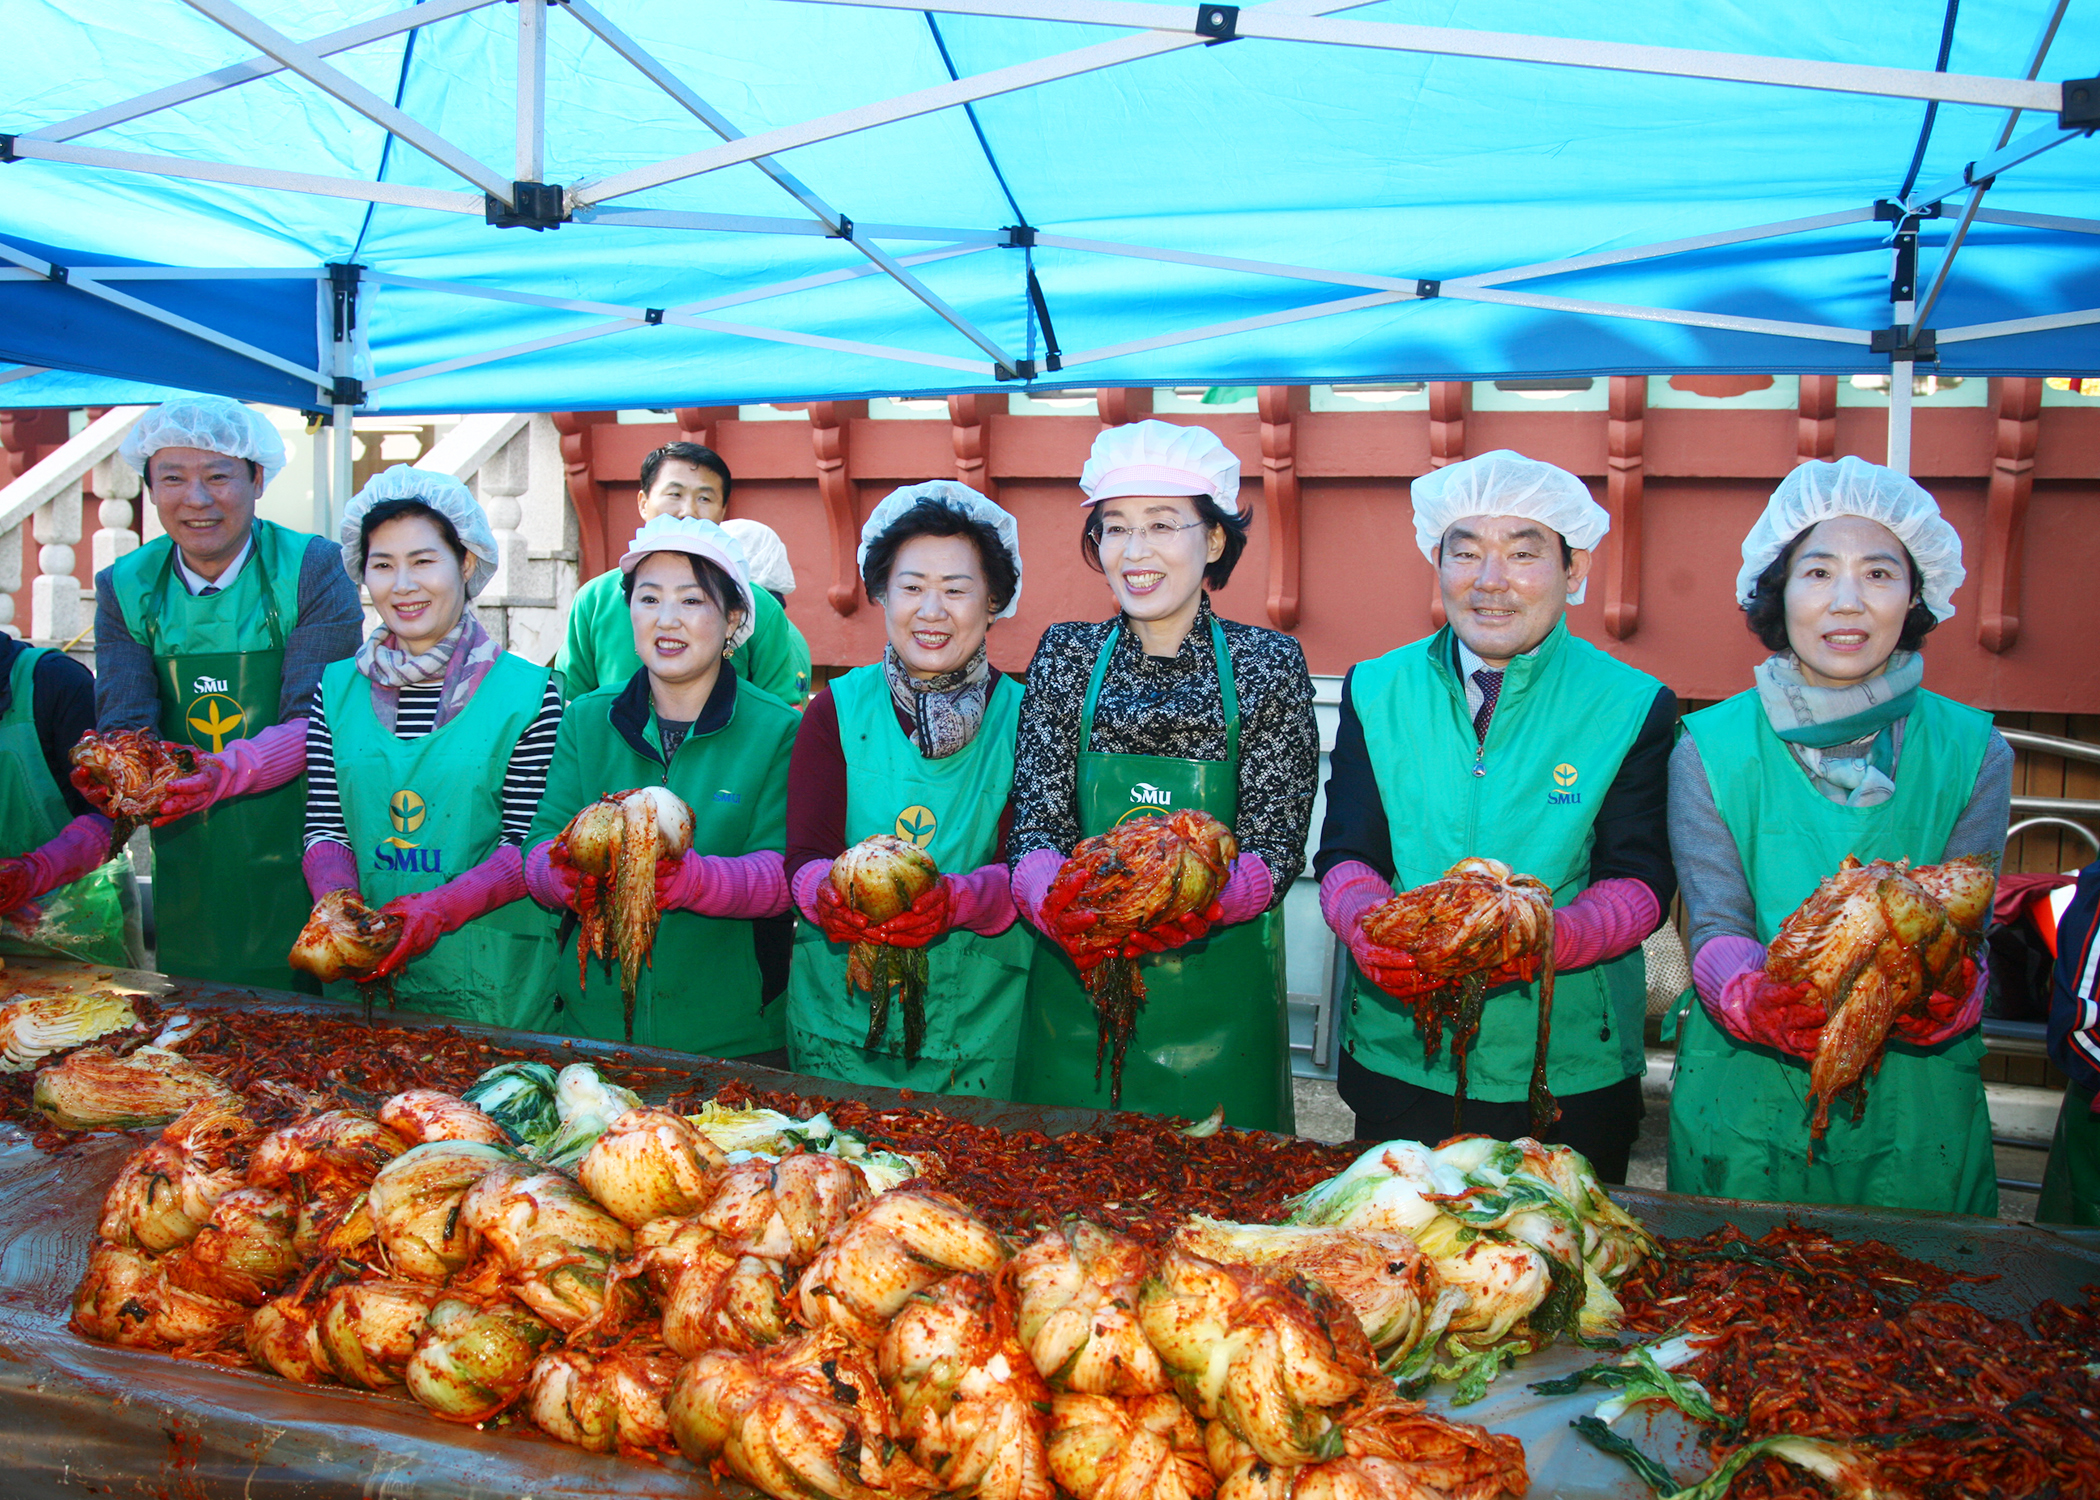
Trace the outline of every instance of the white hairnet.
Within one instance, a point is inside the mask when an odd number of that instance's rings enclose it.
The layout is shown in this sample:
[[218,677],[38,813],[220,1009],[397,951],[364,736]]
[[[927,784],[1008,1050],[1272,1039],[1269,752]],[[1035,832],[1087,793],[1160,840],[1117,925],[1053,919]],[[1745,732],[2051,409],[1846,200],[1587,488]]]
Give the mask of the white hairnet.
[[729,634],[726,644],[733,650],[740,647],[755,631],[756,609],[747,557],[739,541],[719,524],[707,519],[658,515],[647,520],[630,541],[617,566],[630,575],[648,555],[658,552],[680,552],[707,560],[722,569],[729,577],[742,602],[742,622]]
[[281,438],[271,421],[260,413],[230,398],[208,394],[174,398],[144,412],[122,439],[118,454],[143,475],[151,455],[165,448],[178,447],[198,449],[252,461],[262,468],[265,485],[282,470],[287,459]]
[[365,558],[361,535],[364,518],[379,503],[392,500],[413,500],[423,504],[449,521],[469,555],[464,574],[467,598],[476,597],[494,576],[498,558],[493,533],[483,509],[465,484],[449,475],[405,464],[391,467],[367,482],[350,501],[338,530],[344,564],[352,579],[362,582]]
[[738,517],[720,522],[722,529],[740,545],[749,566],[751,582],[760,587],[785,595],[794,593],[796,583],[789,557],[783,541],[772,528],[756,520]]
[[895,489],[878,504],[863,525],[856,561],[865,578],[865,561],[871,545],[921,500],[933,500],[991,527],[1012,564],[1016,578],[1012,596],[992,618],[1001,620],[1016,613],[1021,592],[1022,561],[1015,518],[977,490],[955,481],[935,480]]
[[1956,613],[1950,597],[1965,579],[1959,534],[1942,515],[1934,497],[1912,479],[1892,469],[1849,456],[1834,462],[1803,462],[1782,479],[1742,545],[1743,564],[1735,588],[1739,604],[1748,607],[1760,575],[1799,533],[1824,520],[1847,515],[1873,520],[1889,529],[1907,547],[1920,573],[1923,601],[1939,622]]
[[[1509,450],[1496,450],[1424,473],[1411,483],[1417,545],[1434,568],[1441,540],[1451,525],[1468,516],[1514,516],[1536,521],[1558,533],[1571,549],[1593,550],[1610,529],[1610,517],[1581,479],[1565,470]],[[1581,604],[1586,593],[1587,578],[1568,595],[1568,604]]]
[[1222,510],[1239,512],[1240,463],[1237,457],[1209,428],[1150,419],[1108,428],[1097,436],[1078,480],[1087,504],[1121,497],[1209,495]]

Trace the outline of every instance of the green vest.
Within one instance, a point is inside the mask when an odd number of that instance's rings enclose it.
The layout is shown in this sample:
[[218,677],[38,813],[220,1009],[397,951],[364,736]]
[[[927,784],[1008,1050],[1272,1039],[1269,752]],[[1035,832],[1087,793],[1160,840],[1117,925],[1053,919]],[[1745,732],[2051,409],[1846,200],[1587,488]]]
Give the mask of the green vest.
[[[570,699],[603,686],[623,687],[642,666],[635,644],[631,614],[623,589],[621,573],[617,567],[581,586],[572,603],[568,629],[554,666]],[[810,690],[811,656],[805,640],[770,593],[753,585],[754,629],[734,655],[741,683],[758,686],[797,709],[806,702]]]
[[[528,849],[557,836],[583,807],[601,795],[653,783],[665,784],[692,808],[695,824],[692,848],[704,855],[728,856],[785,848],[786,773],[799,714],[770,693],[739,681],[731,722],[710,734],[688,734],[666,766],[660,757],[637,752],[611,723],[610,710],[626,684],[600,688],[571,702],[562,722],[544,799],[527,840]],[[763,1008],[752,921],[664,911],[650,962],[636,984],[634,1043],[731,1059],[776,1049],[785,1043],[784,1005]],[[557,971],[562,1006],[553,1030],[611,1041],[624,1040],[623,1007],[616,963],[591,961],[587,979],[580,979],[573,943],[560,955]],[[660,755],[659,731],[653,714],[645,733]]]
[[[340,797],[364,899],[372,906],[434,889],[489,859],[501,842],[502,780],[512,751],[538,714],[550,671],[506,652],[492,666],[465,708],[441,727],[421,737],[403,740],[387,730],[373,709],[371,685],[352,659],[335,662],[322,674],[323,709],[333,740]],[[395,1000],[403,1008],[516,1030],[551,1031],[554,1019],[557,920],[528,899],[510,903],[447,935],[408,965],[395,984]],[[355,987],[345,982],[327,992],[347,998]]]
[[[232,584],[212,596],[192,596],[175,573],[175,546],[168,537],[157,538],[118,560],[110,570],[111,589],[131,636],[152,654],[160,692],[160,734],[173,741],[211,752],[279,722],[284,644],[297,622],[300,570],[311,537],[260,519],[253,523],[253,549]],[[312,907],[300,869],[306,788],[304,774],[273,790],[232,799],[153,832],[156,965],[163,972],[224,983],[313,993],[318,985],[288,964],[288,954]]]
[[[1022,922],[993,938],[955,927],[928,946],[927,1030],[917,1063],[906,1061],[901,1023],[893,1018],[877,1050],[867,1050],[868,1000],[848,990],[846,945],[831,942],[815,923],[799,922],[788,993],[788,1039],[794,1071],[846,1081],[927,1092],[1011,1097],[1015,1054],[1034,943]],[[976,737],[961,751],[936,761],[923,756],[897,723],[884,667],[878,662],[854,670],[830,683],[847,771],[846,841],[849,846],[878,833],[906,838],[926,849],[944,873],[965,874],[995,861],[1001,813],[1011,795],[1021,684],[1003,675],[994,686]]]
[[[1556,907],[1565,905],[1588,886],[1594,817],[1653,706],[1661,683],[1570,634],[1563,618],[1534,653],[1509,662],[1484,744],[1477,743],[1449,628],[1354,668],[1351,694],[1391,832],[1396,891],[1437,880],[1463,856],[1491,857],[1550,886]],[[1557,975],[1546,1063],[1549,1087],[1562,1096],[1605,1088],[1644,1070],[1645,966],[1638,947],[1617,959]],[[1428,1064],[1411,1009],[1359,975],[1355,975],[1346,1046],[1363,1067],[1447,1095],[1458,1083],[1447,1043]],[[1487,1102],[1528,1098],[1538,1015],[1536,986],[1513,985],[1490,991],[1469,1060],[1468,1095]]]
[[[1995,1167],[1980,1072],[1983,1044],[1975,1032],[1929,1051],[1891,1041],[1879,1072],[1868,1077],[1864,1115],[1856,1124],[1842,1100],[1832,1111],[1829,1128],[1809,1165],[1809,1065],[1729,1038],[1694,1003],[1682,1029],[1672,1090],[1669,1184],[1672,1191],[1772,1201],[1838,1203],[1996,1214]],[[1846,857],[1936,863],[1972,795],[1992,731],[1988,714],[1923,691],[1905,726],[1893,798],[1875,807],[1844,807],[1822,795],[1772,730],[1754,689],[1687,717],[1720,817],[1733,838],[1756,906],[1757,939],[1768,944],[1784,921]]]
[[[38,647],[20,650],[10,674],[11,706],[0,722],[0,848],[0,857],[14,857],[35,851],[56,837],[72,819],[43,754],[34,716],[34,670],[46,652]],[[118,885],[124,852],[116,849],[111,860],[75,882],[56,888],[36,900],[56,949],[18,936],[12,928],[0,927],[0,953],[74,956],[116,967],[131,967],[134,961],[127,951]]]

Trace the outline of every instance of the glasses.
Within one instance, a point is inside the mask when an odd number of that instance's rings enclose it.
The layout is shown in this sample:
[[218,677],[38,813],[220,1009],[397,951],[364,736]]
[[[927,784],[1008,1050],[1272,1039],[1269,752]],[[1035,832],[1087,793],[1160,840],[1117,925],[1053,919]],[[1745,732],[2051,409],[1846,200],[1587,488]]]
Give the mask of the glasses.
[[1179,532],[1207,525],[1201,519],[1187,523],[1177,524],[1158,521],[1134,528],[1115,525],[1105,525],[1100,528],[1098,539],[1100,545],[1122,547],[1139,534],[1155,545],[1163,545]]

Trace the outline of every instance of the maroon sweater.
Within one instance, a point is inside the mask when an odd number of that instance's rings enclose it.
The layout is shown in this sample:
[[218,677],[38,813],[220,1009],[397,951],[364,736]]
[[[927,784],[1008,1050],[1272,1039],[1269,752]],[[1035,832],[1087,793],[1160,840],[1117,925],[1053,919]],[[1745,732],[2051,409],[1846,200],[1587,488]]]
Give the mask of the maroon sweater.
[[[811,860],[833,861],[846,849],[847,771],[834,699],[827,688],[818,692],[808,704],[792,750],[787,797],[785,866],[790,877]],[[999,819],[998,844],[992,862],[1004,862],[1012,818],[1012,805],[1010,797]],[[908,735],[914,726],[900,712],[897,716],[900,729]],[[1001,674],[993,668],[995,682]]]

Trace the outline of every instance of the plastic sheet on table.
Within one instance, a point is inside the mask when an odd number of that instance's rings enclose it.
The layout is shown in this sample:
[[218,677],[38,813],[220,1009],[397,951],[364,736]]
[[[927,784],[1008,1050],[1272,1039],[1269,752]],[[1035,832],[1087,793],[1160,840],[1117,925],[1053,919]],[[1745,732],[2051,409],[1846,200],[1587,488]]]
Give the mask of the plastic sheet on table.
[[[383,1496],[398,1500],[710,1496],[718,1490],[706,1474],[676,1457],[657,1464],[580,1452],[519,1426],[483,1431],[439,1422],[406,1397],[295,1385],[259,1371],[225,1368],[91,1343],[67,1331],[71,1294],[85,1266],[104,1192],[138,1139],[103,1133],[46,1154],[18,1126],[0,1125],[0,1489],[10,1500],[75,1496],[90,1487],[203,1500]],[[1992,1314],[2019,1316],[2047,1297],[2073,1301],[2100,1278],[2100,1239],[1972,1218],[1727,1202],[1624,1189],[1614,1196],[1661,1237],[1696,1236],[1731,1222],[1753,1237],[1791,1219],[1853,1239],[1880,1239],[1945,1268],[1998,1277],[1958,1294]],[[1438,1393],[1432,1407],[1523,1439],[1536,1500],[1646,1500],[1647,1492],[1623,1465],[1589,1447],[1568,1425],[1594,1409],[1603,1391],[1543,1398],[1527,1388],[1605,1357],[1592,1350],[1556,1347],[1504,1371],[1483,1400],[1453,1411]],[[916,1097],[639,1048],[460,1027],[515,1043],[537,1043],[584,1060],[627,1054],[637,1063],[675,1069],[648,1096],[731,1083],[942,1111],[993,1127],[1062,1133],[1097,1123],[1095,1111],[1038,1109],[985,1099]],[[1652,1418],[1636,1410],[1615,1425],[1687,1481],[1706,1471],[1697,1433],[1669,1414]],[[328,1003],[124,975],[164,1000],[249,1005],[290,1013],[338,1011]],[[456,1024],[402,1014],[387,1024]]]

